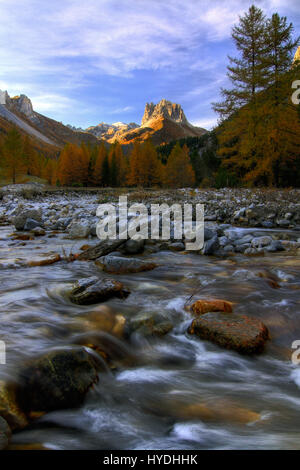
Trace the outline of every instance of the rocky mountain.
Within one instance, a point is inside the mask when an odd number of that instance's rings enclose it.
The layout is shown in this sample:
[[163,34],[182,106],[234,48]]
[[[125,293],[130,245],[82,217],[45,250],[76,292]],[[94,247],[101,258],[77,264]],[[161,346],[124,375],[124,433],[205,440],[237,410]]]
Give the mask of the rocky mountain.
[[55,147],[56,151],[69,142],[79,144],[82,142],[89,143],[98,143],[97,138],[86,132],[80,132],[74,131],[61,123],[34,111],[31,100],[25,95],[10,97],[7,91],[0,91],[0,117],[4,122],[0,128],[0,132],[6,133],[8,128],[12,125],[16,125],[21,131],[37,141],[37,145],[42,142],[47,145]]
[[189,123],[182,109],[181,105],[162,99],[158,104],[150,103],[146,103],[144,114],[140,126],[134,123],[127,124],[121,123],[115,123],[111,125],[102,123],[97,126],[90,127],[85,130],[110,143],[118,142],[124,145],[133,143],[135,140],[144,141],[151,137],[154,144],[158,145],[171,142],[171,141],[187,137],[198,137],[204,134],[206,130],[202,128],[196,127]]
[[300,45],[297,49],[297,50],[295,54],[293,62],[297,62],[300,61]]
[[100,139],[109,144],[117,142],[123,145],[132,144],[135,140],[144,141],[150,137],[155,145],[165,144],[175,140],[187,137],[198,137],[205,133],[205,129],[196,127],[189,123],[180,105],[163,99],[158,104],[146,103],[144,114],[140,126],[133,122],[127,124],[120,122],[109,124],[102,122],[95,126],[91,126],[85,130],[67,125],[49,118],[35,111],[29,98],[23,94],[11,98],[6,91],[0,91],[0,132],[5,134],[11,125],[16,125],[24,133],[34,139],[38,148],[46,145],[57,151],[69,142],[76,144],[85,143],[98,144]]
[[118,122],[111,124],[107,124],[102,122],[97,125],[88,127],[85,131],[94,135],[98,138],[105,140],[109,142],[113,142],[118,140],[122,134],[127,132],[140,126],[136,123],[132,123],[126,124],[122,122]]

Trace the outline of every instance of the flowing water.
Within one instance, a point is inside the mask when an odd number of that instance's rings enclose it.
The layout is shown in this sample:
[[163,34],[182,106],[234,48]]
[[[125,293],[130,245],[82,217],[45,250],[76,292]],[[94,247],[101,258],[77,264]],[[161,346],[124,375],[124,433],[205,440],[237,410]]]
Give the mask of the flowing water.
[[[128,320],[147,312],[157,312],[174,324],[174,329],[164,337],[148,339],[134,334],[130,341],[115,340],[118,347],[127,350],[140,359],[135,363],[120,365],[114,370],[100,373],[99,383],[89,392],[85,404],[79,409],[48,413],[27,429],[15,434],[12,441],[14,445],[39,444],[52,449],[300,449],[300,443],[300,367],[291,363],[291,343],[300,338],[300,258],[284,253],[250,258],[242,255],[224,259],[166,251],[142,257],[159,263],[159,267],[149,272],[116,276],[132,291],[126,300],[113,299],[104,304],[110,312],[121,314]],[[0,365],[0,379],[9,379],[23,360],[61,345],[71,344],[75,336],[93,326],[87,320],[90,314],[98,306],[76,306],[68,300],[66,293],[75,280],[94,275],[105,276],[92,262],[62,262],[42,267],[25,267],[24,261],[43,254],[77,251],[84,241],[75,244],[59,234],[53,238],[38,238],[25,244],[9,239],[12,227],[0,227],[0,339],[7,343],[7,365]],[[234,301],[234,311],[260,318],[269,328],[271,335],[264,354],[248,358],[186,334],[191,318],[184,305],[195,299],[212,297]],[[276,280],[280,287],[275,289],[270,279]]]

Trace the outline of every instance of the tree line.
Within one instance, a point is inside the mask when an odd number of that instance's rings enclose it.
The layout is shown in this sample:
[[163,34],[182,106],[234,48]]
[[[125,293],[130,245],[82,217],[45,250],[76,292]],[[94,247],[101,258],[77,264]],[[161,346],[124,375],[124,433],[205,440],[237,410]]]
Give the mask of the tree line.
[[37,176],[46,180],[52,185],[73,186],[84,186],[113,187],[132,186],[153,187],[157,186],[176,187],[193,186],[195,182],[195,174],[191,161],[187,145],[175,144],[167,159],[163,162],[151,140],[144,142],[135,142],[128,155],[124,153],[121,145],[117,143],[108,147],[103,143],[94,146],[83,144],[79,145],[68,143],[62,150],[57,158],[47,158],[35,150],[32,142],[29,137],[22,137],[17,128],[11,128],[0,147],[0,171],[15,184],[19,175]]

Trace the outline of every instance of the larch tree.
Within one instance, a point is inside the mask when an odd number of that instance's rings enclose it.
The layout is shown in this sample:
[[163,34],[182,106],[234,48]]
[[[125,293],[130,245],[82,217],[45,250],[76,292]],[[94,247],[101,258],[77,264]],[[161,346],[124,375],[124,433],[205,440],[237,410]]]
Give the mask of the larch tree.
[[8,133],[4,141],[2,152],[2,165],[4,168],[6,174],[12,181],[15,185],[18,174],[25,173],[27,169],[23,151],[23,140],[21,135],[17,128],[13,127]]
[[178,141],[172,150],[167,162],[165,170],[165,186],[174,188],[183,187],[189,187],[195,185],[195,174],[191,164],[189,154],[188,148],[185,144],[182,148]]

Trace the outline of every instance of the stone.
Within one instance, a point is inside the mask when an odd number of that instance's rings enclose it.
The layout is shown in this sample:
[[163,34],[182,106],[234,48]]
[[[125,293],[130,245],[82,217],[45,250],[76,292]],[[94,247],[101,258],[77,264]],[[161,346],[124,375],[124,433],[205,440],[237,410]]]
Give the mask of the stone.
[[7,383],[3,381],[0,381],[0,416],[6,420],[12,430],[18,430],[22,429],[28,425],[28,420],[26,416],[17,401],[16,394],[16,389],[15,384],[11,383]]
[[194,315],[200,315],[204,314],[208,312],[227,312],[231,313],[232,311],[232,302],[227,301],[218,299],[212,300],[206,300],[200,299],[193,303],[191,307],[191,310]]
[[36,236],[44,236],[46,233],[44,229],[39,226],[34,228],[30,231]]
[[243,237],[238,239],[234,241],[234,245],[237,246],[250,243],[252,241],[253,237],[253,236],[249,234],[244,236]]
[[51,351],[24,364],[18,376],[18,385],[16,395],[21,406],[27,413],[32,412],[46,412],[77,407],[83,403],[86,394],[90,387],[98,381],[98,375],[97,371],[99,366],[94,356],[90,354],[82,347],[71,347],[64,349]]
[[285,251],[282,243],[280,240],[273,240],[270,245],[266,247],[266,251],[269,252]]
[[125,289],[122,283],[111,279],[100,279],[97,277],[90,277],[92,278],[83,279],[76,282],[75,285],[70,293],[70,300],[75,303],[81,305],[88,305],[96,303],[103,302],[113,297],[125,298],[129,295],[129,291]]
[[204,255],[213,255],[219,249],[220,243],[219,245],[219,240],[217,234],[210,239],[205,242],[204,241],[204,246],[201,252]]
[[43,266],[50,265],[55,263],[61,260],[61,256],[58,254],[53,254],[45,258],[41,258],[35,259],[28,261],[27,265],[30,267]]
[[89,226],[77,223],[73,223],[75,224],[72,224],[69,230],[69,234],[68,237],[72,239],[76,239],[87,238],[90,232],[90,230]]
[[110,273],[118,274],[131,273],[136,273],[140,272],[147,271],[154,269],[157,265],[156,263],[150,262],[137,258],[127,258],[120,256],[107,255],[98,259],[95,263],[102,268],[105,272]]
[[143,252],[144,250],[144,240],[134,240],[130,239],[126,241],[122,248],[126,254],[138,254]]
[[281,227],[288,227],[290,224],[290,220],[282,219],[281,220],[277,220],[277,225],[279,225]]
[[272,238],[269,236],[259,236],[261,237],[256,237],[252,239],[251,243],[252,247],[259,248],[267,246],[271,244],[272,242]]
[[24,231],[29,231],[35,228],[40,226],[40,222],[37,221],[32,218],[27,218],[24,227]]
[[196,318],[191,324],[188,330],[188,333],[197,335],[202,339],[208,340],[226,349],[231,349],[244,354],[254,354],[262,352],[266,341],[269,337],[269,333],[267,328],[260,320],[244,315],[239,315],[232,313],[207,313]]
[[169,245],[169,249],[172,251],[183,251],[185,250],[185,246],[183,242],[174,242]]
[[27,219],[32,219],[40,223],[38,224],[39,226],[41,222],[41,212],[37,210],[33,209],[22,210],[22,209],[17,211],[17,213],[15,217],[13,217],[12,222],[15,226],[16,230],[20,231],[23,230],[26,223]]

